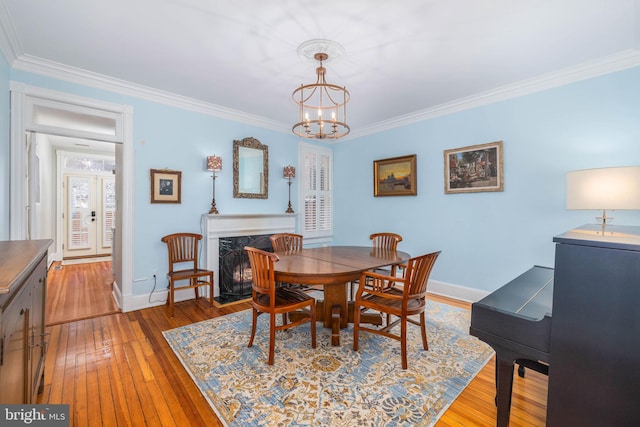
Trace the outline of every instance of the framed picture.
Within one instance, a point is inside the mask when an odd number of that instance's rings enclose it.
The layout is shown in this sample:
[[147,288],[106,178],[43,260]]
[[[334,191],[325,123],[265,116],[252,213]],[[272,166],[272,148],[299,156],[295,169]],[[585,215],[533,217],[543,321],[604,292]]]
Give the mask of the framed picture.
[[150,169],[151,193],[151,203],[181,203],[181,172],[179,171]]
[[503,191],[504,182],[503,175],[503,141],[498,141],[490,143],[464,147],[444,151],[444,186],[445,194],[498,191]]
[[385,196],[413,196],[417,195],[416,165],[416,154],[412,155],[378,160],[373,161],[374,193],[374,197]]

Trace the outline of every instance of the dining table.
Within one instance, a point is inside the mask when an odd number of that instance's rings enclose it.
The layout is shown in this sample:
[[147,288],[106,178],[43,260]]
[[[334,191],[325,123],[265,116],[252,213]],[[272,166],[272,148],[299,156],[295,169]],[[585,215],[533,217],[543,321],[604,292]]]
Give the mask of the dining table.
[[[295,251],[275,252],[279,259],[274,265],[275,282],[305,285],[323,288],[324,297],[323,301],[317,301],[317,320],[322,321],[325,327],[332,329],[332,345],[339,345],[339,329],[347,327],[349,322],[353,320],[353,306],[349,302],[347,296],[347,283],[358,281],[362,272],[405,263],[411,255],[401,251],[375,248],[371,246],[322,246],[324,247],[306,248]],[[370,321],[374,324],[379,316],[375,316],[370,319],[365,316],[362,321]]]

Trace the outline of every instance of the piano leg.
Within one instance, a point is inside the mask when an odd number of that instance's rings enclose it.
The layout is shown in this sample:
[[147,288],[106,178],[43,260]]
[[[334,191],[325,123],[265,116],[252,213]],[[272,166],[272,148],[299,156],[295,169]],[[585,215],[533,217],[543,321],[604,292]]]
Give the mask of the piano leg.
[[509,425],[511,400],[513,380],[514,366],[515,361],[518,355],[516,353],[506,349],[493,347],[496,352],[496,383],[497,427],[506,427]]

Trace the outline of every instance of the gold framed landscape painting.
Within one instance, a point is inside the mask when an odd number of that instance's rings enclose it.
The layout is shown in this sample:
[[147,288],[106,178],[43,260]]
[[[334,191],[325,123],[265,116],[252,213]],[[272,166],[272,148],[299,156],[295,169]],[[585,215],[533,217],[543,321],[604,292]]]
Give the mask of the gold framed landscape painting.
[[374,188],[374,197],[385,196],[413,196],[417,195],[416,165],[416,154],[406,156],[377,160],[373,162]]
[[503,163],[503,141],[498,141],[490,143],[444,150],[444,188],[445,194],[480,192],[498,192],[504,190]]
[[151,203],[181,203],[181,171],[150,169],[151,193]]

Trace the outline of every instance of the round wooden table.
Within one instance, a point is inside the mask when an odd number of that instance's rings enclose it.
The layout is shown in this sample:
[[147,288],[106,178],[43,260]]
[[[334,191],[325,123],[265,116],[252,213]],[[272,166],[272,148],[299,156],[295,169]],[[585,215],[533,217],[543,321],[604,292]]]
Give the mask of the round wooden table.
[[[324,292],[324,301],[317,301],[323,308],[318,313],[318,320],[322,320],[325,327],[336,329],[337,325],[341,328],[346,328],[350,320],[347,296],[347,283],[358,280],[362,272],[405,262],[411,257],[407,252],[376,249],[370,246],[326,246],[328,247],[308,248],[293,252],[276,252],[280,260],[274,263],[275,280],[279,282],[308,285],[323,286]],[[332,340],[333,344],[339,343],[339,339]],[[339,323],[334,321],[339,318]]]

